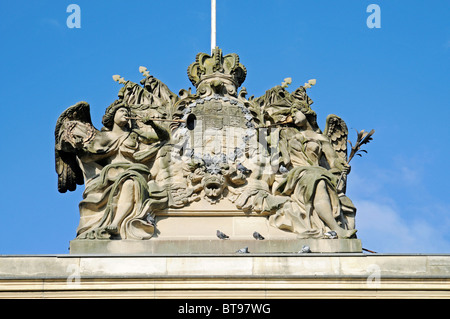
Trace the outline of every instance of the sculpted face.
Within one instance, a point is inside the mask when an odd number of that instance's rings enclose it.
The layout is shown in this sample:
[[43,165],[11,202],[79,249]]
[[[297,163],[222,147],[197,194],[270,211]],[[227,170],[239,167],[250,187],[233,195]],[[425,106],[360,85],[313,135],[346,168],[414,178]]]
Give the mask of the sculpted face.
[[122,127],[128,124],[128,120],[127,117],[129,117],[129,112],[127,108],[119,108],[116,112],[114,116],[114,123],[119,126]]

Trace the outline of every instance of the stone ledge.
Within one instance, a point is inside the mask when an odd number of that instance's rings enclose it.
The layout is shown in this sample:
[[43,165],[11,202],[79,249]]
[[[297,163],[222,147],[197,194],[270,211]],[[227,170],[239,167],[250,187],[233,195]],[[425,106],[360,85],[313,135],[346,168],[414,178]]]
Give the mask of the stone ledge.
[[110,278],[119,276],[123,278],[155,278],[174,277],[211,278],[215,277],[232,278],[283,278],[287,277],[340,278],[348,277],[355,278],[365,278],[371,274],[377,273],[383,278],[409,278],[413,279],[436,278],[443,278],[450,279],[450,255],[422,255],[348,254],[309,254],[207,255],[77,255],[68,255],[22,256],[0,256],[0,279],[10,278],[27,279],[65,278],[74,271],[70,268],[76,268],[78,274],[84,278]]
[[127,240],[72,240],[70,243],[70,254],[142,254],[231,254],[236,253],[240,248],[248,247],[249,253],[298,253],[304,245],[310,246],[311,252],[330,253],[358,253],[362,252],[361,240],[355,239],[278,239],[264,240],[230,239],[225,240],[189,237],[185,238],[167,238],[161,239],[157,238],[145,241]]
[[232,298],[412,298],[450,298],[450,255],[410,255],[354,254],[281,254],[255,255],[249,254],[236,256],[224,255],[187,255],[183,256],[127,255],[69,255],[23,256],[0,256],[0,298]]

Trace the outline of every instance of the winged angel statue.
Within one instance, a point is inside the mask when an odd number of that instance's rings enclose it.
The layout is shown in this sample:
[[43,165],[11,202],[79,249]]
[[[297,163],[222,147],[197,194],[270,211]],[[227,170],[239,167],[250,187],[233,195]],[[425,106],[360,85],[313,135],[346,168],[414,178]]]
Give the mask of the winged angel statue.
[[339,117],[332,114],[327,117],[324,133],[318,128],[316,113],[309,107],[313,102],[306,93],[306,84],[290,94],[283,86],[277,86],[266,92],[265,96],[249,101],[254,115],[258,118],[260,123],[270,123],[263,127],[272,130],[268,134],[273,156],[279,157],[277,165],[279,169],[272,185],[272,194],[290,198],[277,212],[269,217],[270,225],[297,233],[300,237],[311,238],[322,238],[331,233],[340,238],[349,238],[354,237],[356,232],[354,220],[356,209],[351,201],[345,194],[346,176],[351,171],[347,159],[347,146],[348,130],[344,121]]
[[168,139],[168,134],[165,129],[150,121],[153,131],[130,127],[130,107],[120,99],[107,108],[102,120],[104,127],[99,131],[92,125],[89,104],[85,102],[80,102],[70,107],[60,115],[57,121],[55,132],[55,151],[56,169],[58,176],[58,191],[63,192],[75,190],[77,185],[85,184],[85,189],[82,200],[79,205],[80,211],[80,221],[77,231],[77,238],[84,239],[108,239],[117,237],[123,239],[147,239],[152,237],[154,230],[152,207],[156,207],[164,196],[158,197],[159,192],[154,192],[150,195],[147,182],[150,172],[147,162],[152,160],[157,152]]

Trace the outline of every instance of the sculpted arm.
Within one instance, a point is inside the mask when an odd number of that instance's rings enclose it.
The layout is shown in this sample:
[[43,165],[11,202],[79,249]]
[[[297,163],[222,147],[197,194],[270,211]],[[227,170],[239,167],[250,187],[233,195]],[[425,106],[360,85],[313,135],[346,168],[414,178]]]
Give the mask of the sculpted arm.
[[140,141],[142,142],[144,146],[143,149],[135,153],[134,153],[133,157],[139,162],[144,162],[153,159],[156,155],[159,149],[170,139],[170,135],[167,130],[161,127],[150,121],[150,125],[153,127],[154,131],[146,131],[139,129],[133,129],[139,136]]
[[332,145],[332,144],[327,141],[325,141],[322,146],[323,148],[323,152],[328,162],[333,173],[340,173],[342,172],[349,173],[350,167],[342,158],[338,156]]
[[139,135],[144,143],[154,143],[160,141],[167,141],[170,139],[170,135],[168,131],[164,128],[151,121],[152,120],[144,122],[147,124],[151,124],[150,125],[153,129],[153,131],[146,131],[139,129],[134,129]]

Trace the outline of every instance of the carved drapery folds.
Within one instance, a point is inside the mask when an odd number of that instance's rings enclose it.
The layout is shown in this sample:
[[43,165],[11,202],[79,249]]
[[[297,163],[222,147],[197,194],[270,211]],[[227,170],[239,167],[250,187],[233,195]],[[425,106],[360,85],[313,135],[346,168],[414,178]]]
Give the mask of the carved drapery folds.
[[285,83],[268,90],[262,97],[246,99],[247,92],[244,87],[238,92],[246,77],[247,71],[235,53],[224,55],[217,46],[211,55],[201,52],[187,69],[188,76],[197,91],[181,90],[177,95],[144,68],[139,68],[144,77],[138,84],[114,75],[115,80],[123,85],[116,100],[106,109],[102,130],[97,130],[91,123],[88,103],[80,102],[64,111],[58,119],[55,131],[55,156],[59,192],[73,191],[77,185],[86,184],[80,207],[80,224],[77,231],[77,239],[151,239],[158,226],[154,219],[160,211],[181,210],[197,202],[217,208],[226,201],[245,214],[260,214],[266,216],[271,226],[307,238],[320,238],[330,231],[334,231],[340,239],[355,237],[354,217],[356,210],[351,201],[345,194],[346,177],[349,170],[347,162],[347,128],[344,121],[336,115],[328,116],[324,133],[318,126],[315,113],[311,108],[312,101],[306,93],[307,84],[290,93]]

